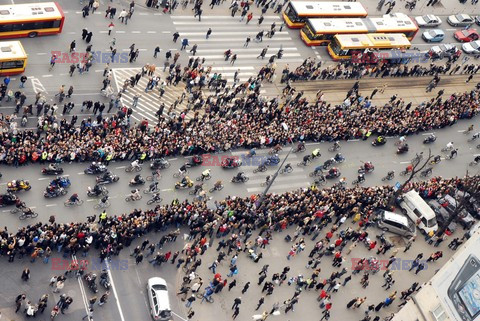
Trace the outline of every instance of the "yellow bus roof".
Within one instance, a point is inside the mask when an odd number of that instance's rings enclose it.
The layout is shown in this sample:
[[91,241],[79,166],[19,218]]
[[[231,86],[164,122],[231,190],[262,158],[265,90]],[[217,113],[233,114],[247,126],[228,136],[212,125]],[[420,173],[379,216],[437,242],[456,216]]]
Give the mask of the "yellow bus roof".
[[62,15],[55,2],[45,2],[41,3],[17,4],[0,5],[0,23],[4,23],[16,21],[28,21],[42,19],[60,19]]
[[0,42],[0,61],[8,60],[13,59],[27,58],[27,56],[22,45],[20,41],[2,41],[4,42]]
[[334,32],[343,33],[384,33],[408,30],[415,31],[419,29],[410,16],[400,13],[385,15],[381,17],[363,18],[339,18],[335,19],[317,18],[309,18],[307,24],[312,27],[314,33],[336,33]]
[[371,34],[349,34],[335,35],[335,39],[340,45],[342,49],[373,48],[385,47],[392,48],[401,48],[410,47],[411,43],[404,34],[400,33],[396,34],[388,34],[375,33]]
[[350,16],[367,16],[367,12],[363,5],[359,2],[322,2],[318,1],[314,2],[310,1],[291,1],[290,4],[299,16],[305,15],[310,16],[335,16],[339,15]]

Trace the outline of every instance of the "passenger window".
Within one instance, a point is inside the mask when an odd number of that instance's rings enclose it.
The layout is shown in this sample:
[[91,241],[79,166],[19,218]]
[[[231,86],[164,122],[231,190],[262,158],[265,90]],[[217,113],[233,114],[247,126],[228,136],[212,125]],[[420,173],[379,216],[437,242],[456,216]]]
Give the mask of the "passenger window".
[[427,220],[423,217],[421,220],[421,221],[424,225],[425,226],[429,226],[427,224]]
[[413,211],[417,217],[421,217],[422,215],[418,210],[417,208],[414,208]]

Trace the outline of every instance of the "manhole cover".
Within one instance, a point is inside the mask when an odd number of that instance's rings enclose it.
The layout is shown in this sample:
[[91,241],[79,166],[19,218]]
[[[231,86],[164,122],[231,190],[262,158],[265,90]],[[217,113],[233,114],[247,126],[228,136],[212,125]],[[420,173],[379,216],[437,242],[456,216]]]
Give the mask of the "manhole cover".
[[390,236],[392,237],[388,237],[389,241],[396,247],[402,247],[406,246],[406,244],[403,237],[399,236]]

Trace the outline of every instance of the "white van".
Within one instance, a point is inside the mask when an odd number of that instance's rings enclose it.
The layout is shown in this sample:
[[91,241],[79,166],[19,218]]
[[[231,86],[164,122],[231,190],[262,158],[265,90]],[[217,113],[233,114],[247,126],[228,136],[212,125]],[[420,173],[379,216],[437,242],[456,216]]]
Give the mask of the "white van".
[[418,227],[426,233],[432,232],[437,232],[438,226],[436,218],[435,213],[429,206],[420,196],[415,190],[411,190],[400,197],[398,203],[401,208],[403,213],[407,215],[415,222],[419,221]]

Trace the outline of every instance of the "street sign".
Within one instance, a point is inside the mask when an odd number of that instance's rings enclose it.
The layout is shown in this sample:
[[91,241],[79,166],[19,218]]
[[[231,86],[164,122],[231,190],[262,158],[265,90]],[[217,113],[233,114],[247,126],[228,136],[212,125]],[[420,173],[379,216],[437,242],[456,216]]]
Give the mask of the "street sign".
[[401,187],[401,184],[398,182],[397,181],[394,187],[393,186],[394,191],[398,191]]

